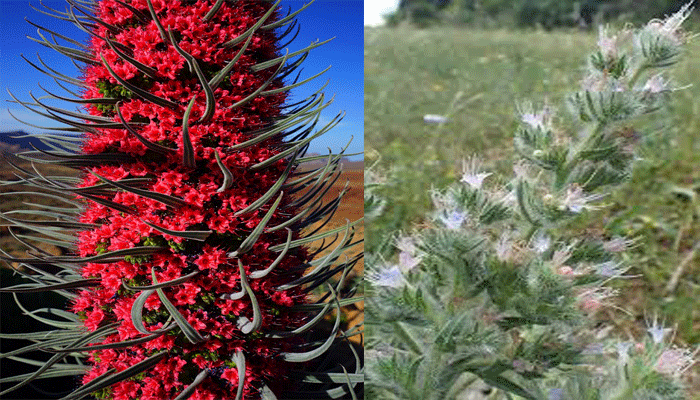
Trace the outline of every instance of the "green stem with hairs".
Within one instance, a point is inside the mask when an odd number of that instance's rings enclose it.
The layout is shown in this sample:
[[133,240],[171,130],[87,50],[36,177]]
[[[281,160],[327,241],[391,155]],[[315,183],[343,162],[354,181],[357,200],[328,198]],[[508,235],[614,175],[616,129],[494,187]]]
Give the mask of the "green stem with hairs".
[[423,350],[420,345],[413,337],[403,324],[399,321],[393,321],[392,324],[396,333],[405,341],[410,349],[416,354],[423,355]]

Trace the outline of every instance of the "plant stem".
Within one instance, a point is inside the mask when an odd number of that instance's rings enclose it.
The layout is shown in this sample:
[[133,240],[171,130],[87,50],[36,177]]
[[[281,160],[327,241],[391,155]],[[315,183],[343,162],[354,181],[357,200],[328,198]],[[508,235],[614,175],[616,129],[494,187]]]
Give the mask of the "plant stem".
[[563,186],[576,165],[580,160],[581,153],[589,148],[593,143],[595,139],[602,131],[606,125],[604,122],[598,122],[593,130],[575,149],[570,155],[564,165],[556,174],[556,178],[554,188],[557,192],[563,189]]
[[396,332],[400,337],[404,339],[410,349],[417,354],[423,355],[423,350],[420,345],[413,337],[407,329],[403,325],[400,321],[393,321],[392,324]]

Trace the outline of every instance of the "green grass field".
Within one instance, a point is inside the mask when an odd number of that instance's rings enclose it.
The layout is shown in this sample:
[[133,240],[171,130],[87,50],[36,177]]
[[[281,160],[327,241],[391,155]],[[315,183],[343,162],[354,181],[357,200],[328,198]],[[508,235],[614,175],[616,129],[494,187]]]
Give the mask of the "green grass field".
[[[427,191],[432,187],[440,188],[460,178],[462,159],[475,154],[480,156],[488,167],[510,177],[514,158],[512,140],[516,124],[516,105],[530,99],[536,106],[548,99],[550,104],[559,106],[566,95],[578,88],[586,57],[596,46],[597,34],[582,32],[540,32],[484,31],[437,27],[426,30],[399,27],[395,29],[365,28],[365,136],[367,165],[389,177],[385,195],[390,199],[386,214],[368,226],[366,249],[372,252],[384,237],[398,230],[410,230],[431,206]],[[677,342],[696,348],[700,342],[700,254],[692,253],[693,244],[700,242],[700,99],[700,42],[700,37],[688,46],[685,59],[670,70],[675,86],[695,85],[674,93],[670,110],[636,122],[635,129],[654,132],[641,153],[644,159],[635,170],[633,178],[608,201],[610,208],[581,217],[571,229],[605,229],[612,235],[640,237],[639,245],[629,257],[630,274],[642,276],[619,283],[621,294],[620,303],[634,315],[613,311],[600,317],[616,325],[621,333],[643,334],[643,318],[655,313],[678,325]],[[424,114],[447,114],[452,121],[441,126],[424,124]],[[677,284],[670,292],[665,287],[680,265],[684,265]],[[700,379],[692,384],[700,387]]]

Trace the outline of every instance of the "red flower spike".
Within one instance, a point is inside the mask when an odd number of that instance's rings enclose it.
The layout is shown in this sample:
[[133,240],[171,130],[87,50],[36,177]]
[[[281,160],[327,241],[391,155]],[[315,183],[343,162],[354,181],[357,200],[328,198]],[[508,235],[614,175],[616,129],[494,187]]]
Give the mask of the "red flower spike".
[[[287,372],[295,362],[306,362],[309,345],[291,332],[307,324],[323,306],[311,306],[308,291],[321,286],[336,272],[350,270],[357,260],[344,265],[342,256],[304,276],[312,256],[304,247],[302,229],[336,210],[320,207],[313,195],[298,204],[286,193],[323,193],[327,180],[305,187],[305,181],[282,188],[284,182],[300,181],[295,158],[278,157],[283,150],[303,154],[306,141],[286,142],[287,132],[272,132],[278,119],[296,120],[295,114],[283,114],[287,91],[273,92],[286,85],[277,74],[291,73],[281,61],[280,37],[270,26],[280,19],[276,3],[252,0],[230,2],[211,0],[96,0],[93,18],[80,18],[81,3],[69,0],[76,10],[74,23],[92,32],[86,51],[94,62],[84,66],[80,80],[85,116],[70,123],[85,130],[80,153],[53,160],[81,170],[81,180],[73,189],[30,174],[31,182],[67,194],[65,203],[75,207],[76,220],[88,227],[77,232],[74,246],[71,232],[55,232],[52,242],[73,253],[73,257],[38,257],[32,268],[67,266],[61,279],[99,281],[99,285],[76,291],[70,307],[79,322],[69,327],[77,339],[66,348],[102,346],[88,352],[82,384],[90,385],[90,394],[101,399],[260,399],[263,391],[303,390],[301,383],[289,384]],[[306,119],[326,106],[319,104],[303,111]],[[360,375],[360,367],[351,359],[346,369]],[[353,243],[350,239],[335,245],[341,252]],[[334,287],[326,301],[333,303],[338,287]],[[334,175],[339,165],[332,161],[328,176]],[[302,212],[308,217],[285,224]],[[232,147],[261,137],[252,145]],[[272,159],[264,168],[250,168]],[[309,312],[293,309],[307,304]],[[27,380],[0,395],[27,384]],[[337,322],[329,340],[338,333]],[[284,224],[289,229],[269,230]]]

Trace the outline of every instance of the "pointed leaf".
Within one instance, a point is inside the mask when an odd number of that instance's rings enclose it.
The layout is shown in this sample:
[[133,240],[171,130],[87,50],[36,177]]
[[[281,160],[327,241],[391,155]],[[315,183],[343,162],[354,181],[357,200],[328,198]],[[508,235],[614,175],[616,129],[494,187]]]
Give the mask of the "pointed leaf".
[[[346,225],[341,227],[329,230],[317,235],[296,240],[291,243],[292,248],[300,246],[304,244],[310,243],[315,241],[338,233],[348,228]],[[276,245],[269,248],[272,251],[279,251],[283,249],[285,245]],[[359,223],[363,221],[363,217],[349,224],[349,226],[354,226]]]
[[244,105],[251,101],[256,97],[262,93],[266,87],[270,85],[278,76],[282,70],[284,66],[287,59],[286,53],[285,56],[281,57],[281,61],[279,66],[277,70],[251,94],[242,99],[228,107],[229,109],[233,109]]
[[314,3],[315,0],[311,0],[310,2],[306,4],[296,11],[294,13],[290,14],[283,18],[273,23],[266,25],[261,28],[264,30],[268,30],[276,28],[284,25],[297,15]]
[[100,344],[92,346],[76,347],[68,347],[57,350],[46,350],[44,351],[55,353],[64,353],[81,352],[108,349],[114,349],[130,347],[134,345],[148,342],[161,336],[167,331],[160,330],[155,333],[141,338],[105,344]]
[[192,240],[201,241],[205,241],[208,236],[213,232],[211,231],[178,231],[170,230],[142,220],[143,222],[157,231],[168,235],[182,238]]
[[291,243],[292,237],[292,230],[287,228],[288,234],[287,240],[285,246],[282,251],[269,267],[263,270],[254,271],[248,276],[252,279],[257,279],[262,278],[268,275],[284,258],[288,250]]
[[[277,0],[263,16],[250,28],[234,39],[223,44],[222,47],[231,47],[243,41],[244,40],[252,38],[253,33],[264,23],[279,5],[281,2],[281,0]],[[206,21],[206,15],[205,18]]]
[[243,392],[245,381],[246,372],[245,361],[245,357],[241,350],[237,350],[232,359],[232,360],[236,365],[238,373],[238,381],[237,392],[235,400],[243,400]]
[[239,216],[246,213],[251,212],[256,210],[266,203],[278,192],[289,175],[292,168],[293,162],[292,162],[296,157],[297,154],[294,155],[284,171],[276,183],[263,195],[257,200],[252,203],[242,210],[237,211],[233,216]]
[[164,43],[167,44],[169,43],[169,39],[164,28],[158,18],[152,3],[151,0],[147,0],[147,3],[151,18],[152,18],[159,32]]
[[142,372],[148,370],[153,367],[170,354],[166,350],[153,355],[134,365],[120,372],[113,374],[109,371],[105,374],[84,385],[80,388],[61,400],[78,400],[90,395],[92,393],[137,375]]
[[225,0],[217,0],[215,3],[207,13],[202,19],[205,22],[209,21],[218,11],[223,4]]
[[238,249],[234,252],[229,254],[229,257],[236,257],[249,251],[253,246],[262,233],[264,228],[269,221],[276,210],[283,197],[284,192],[280,192],[280,194],[276,200],[256,227],[251,233],[240,245]]
[[169,100],[158,97],[143,89],[128,82],[120,77],[113,70],[102,54],[99,54],[103,64],[113,78],[119,82],[123,86],[135,94],[144,99],[155,104],[174,110],[178,110],[181,106]]
[[176,150],[152,142],[148,140],[133,129],[130,125],[124,118],[120,110],[121,102],[118,102],[115,108],[117,114],[124,128],[130,133],[134,136],[146,147],[150,150],[160,154],[165,154],[170,153]]
[[28,284],[17,285],[12,287],[6,288],[0,288],[0,293],[29,293],[49,291],[64,289],[79,288],[94,286],[100,285],[100,279],[85,279],[85,280],[69,282],[70,283],[65,283],[26,288],[19,288],[19,286],[24,286]]
[[244,44],[235,56],[228,62],[226,66],[215,75],[209,82],[209,84],[212,89],[216,89],[219,85],[225,79],[241,57],[244,53],[251,41],[253,36],[251,34]]
[[313,76],[306,79],[300,82],[286,86],[276,89],[269,90],[261,92],[260,95],[265,96],[285,92],[297,87],[301,86],[305,84],[322,75],[326,72],[330,70],[331,66],[327,67],[327,68]]
[[282,353],[285,360],[289,362],[305,362],[313,359],[325,353],[331,346],[339,329],[340,319],[341,314],[340,305],[337,299],[335,299],[336,303],[336,320],[333,328],[327,340],[319,347],[311,351],[298,353],[286,352]]
[[153,331],[147,330],[143,322],[142,315],[146,300],[156,291],[154,290],[145,290],[138,296],[132,305],[131,312],[131,317],[132,323],[135,329],[139,331],[140,333],[148,335],[165,332],[166,331],[172,329],[172,325],[165,324],[163,328]]
[[103,177],[95,172],[90,170],[87,171],[101,180],[113,186],[131,193],[163,203],[167,206],[175,208],[188,204],[185,201],[176,197],[152,191],[140,189],[130,186],[125,185],[119,182],[113,181]]
[[[169,28],[168,32],[171,43],[176,50],[187,62],[190,67],[190,70],[194,72],[197,76],[201,86],[205,93],[206,99],[206,108],[204,113],[198,122],[201,123],[208,121],[213,115],[215,111],[215,106],[214,91],[207,81],[205,76],[199,64],[195,58],[180,47],[175,38],[173,32]],[[193,102],[196,95],[192,100]]]
[[[190,342],[194,344],[201,342],[205,340],[197,331],[196,329],[192,327],[165,295],[162,289],[155,289],[161,301],[182,331],[183,333]],[[156,277],[154,268],[151,272],[154,285],[158,283]]]
[[267,61],[257,64],[251,67],[252,72],[257,72],[278,64],[281,62],[283,65],[286,59],[296,56],[300,54],[306,53],[313,49],[329,42],[334,39],[332,38],[319,43],[318,41],[312,42],[312,44],[303,49],[293,52],[282,57],[280,57]]
[[215,151],[215,157],[218,165],[222,172],[224,179],[220,187],[217,191],[217,193],[221,193],[228,189],[232,186],[233,176],[231,172],[222,161],[219,155],[218,151]]
[[195,378],[193,382],[186,387],[174,400],[184,400],[189,398],[194,392],[199,385],[205,380],[209,373],[209,369],[205,369],[200,372]]
[[163,282],[157,284],[145,286],[131,286],[122,281],[122,286],[129,290],[136,291],[140,291],[157,289],[174,286],[186,282],[201,273],[201,271],[194,271],[194,272],[178,278],[169,281]]
[[241,331],[245,334],[249,334],[258,330],[262,324],[262,319],[261,310],[256,297],[250,286],[249,286],[243,265],[239,258],[238,262],[241,279],[241,285],[245,290],[249,297],[251,302],[251,306],[253,309],[253,314],[254,314],[252,323],[247,324],[241,327]]
[[121,51],[115,46],[113,41],[106,37],[106,42],[113,51],[121,58],[136,68],[141,72],[147,76],[155,80],[159,80],[160,79],[157,74],[157,70],[146,65],[129,56],[124,52]]
[[[55,364],[64,359],[68,354],[56,354],[47,361],[44,364],[41,368],[33,373],[24,375],[22,377],[22,382],[1,392],[0,391],[0,396],[4,395],[27,385],[36,379],[40,379],[40,376]],[[116,324],[111,324],[98,329],[91,333],[82,336],[69,345],[72,347],[88,343],[95,338],[100,336],[105,332],[113,328]],[[18,378],[17,376],[12,378]]]
[[135,17],[140,21],[145,24],[146,24],[150,22],[149,18],[143,13],[139,10],[128,4],[119,0],[114,0],[118,3],[124,7],[130,10]]
[[193,97],[190,102],[184,114],[183,119],[182,134],[183,154],[183,163],[186,167],[190,168],[194,168],[196,164],[194,154],[194,148],[192,144],[189,132],[189,119],[191,111],[195,103],[195,97]]

